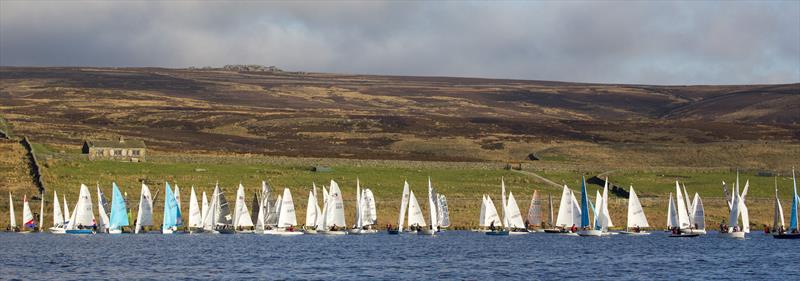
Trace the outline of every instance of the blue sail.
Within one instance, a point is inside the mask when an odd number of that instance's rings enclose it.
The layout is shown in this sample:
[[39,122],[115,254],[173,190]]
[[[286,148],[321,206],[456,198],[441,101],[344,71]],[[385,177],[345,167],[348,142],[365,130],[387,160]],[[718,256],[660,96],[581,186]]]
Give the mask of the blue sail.
[[585,184],[585,179],[582,175],[582,185],[581,206],[581,227],[584,227],[589,226],[589,210],[587,192]]
[[798,229],[798,204],[800,200],[800,197],[798,196],[797,189],[797,183],[795,174],[793,169],[793,181],[794,193],[791,210],[790,228],[790,232],[796,229]]
[[165,191],[164,210],[163,214],[164,214],[162,229],[167,229],[172,228],[179,225],[178,216],[177,217],[178,212],[177,203],[169,183],[166,183]]
[[112,199],[111,212],[109,220],[109,229],[117,229],[124,226],[128,226],[129,224],[126,205],[125,201],[116,183],[112,183]]

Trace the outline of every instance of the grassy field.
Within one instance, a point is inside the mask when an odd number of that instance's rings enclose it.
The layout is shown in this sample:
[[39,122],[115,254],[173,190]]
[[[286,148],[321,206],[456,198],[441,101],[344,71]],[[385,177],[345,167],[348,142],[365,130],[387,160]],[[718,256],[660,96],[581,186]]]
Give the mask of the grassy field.
[[[352,222],[356,178],[360,179],[362,187],[372,188],[378,204],[379,224],[396,223],[403,180],[408,180],[418,199],[423,203],[427,195],[427,177],[431,177],[435,187],[448,197],[453,225],[460,228],[471,228],[477,223],[481,194],[490,194],[499,207],[500,179],[505,178],[508,190],[514,193],[521,210],[527,210],[532,192],[535,188],[553,196],[554,205],[557,209],[562,188],[548,185],[522,173],[503,169],[504,163],[438,162],[271,157],[249,155],[225,156],[163,154],[151,156],[146,163],[133,163],[109,161],[89,161],[75,151],[60,153],[57,148],[39,145],[40,158],[45,159],[44,179],[49,190],[47,194],[46,221],[49,226],[52,190],[56,190],[74,205],[81,182],[91,187],[94,198],[96,183],[109,198],[112,181],[117,183],[133,202],[137,205],[141,181],[147,183],[153,192],[163,189],[165,180],[180,186],[184,210],[188,204],[190,187],[194,186],[200,196],[201,191],[211,192],[217,181],[231,201],[238,184],[243,183],[248,199],[260,188],[261,180],[268,180],[274,189],[290,188],[295,199],[298,221],[304,221],[308,193],[313,183],[320,187],[335,179],[342,188],[348,221]],[[665,224],[667,195],[674,190],[674,182],[676,178],[684,182],[692,195],[696,192],[703,196],[709,229],[727,217],[727,208],[722,194],[721,181],[735,181],[735,173],[728,168],[686,169],[671,167],[606,171],[559,165],[549,166],[541,164],[535,168],[526,168],[553,181],[566,184],[580,196],[580,176],[584,173],[588,177],[607,172],[610,182],[626,188],[632,184],[640,195],[651,225],[661,227]],[[741,184],[750,179],[750,190],[747,198],[752,225],[770,224],[771,220],[775,178],[757,176],[753,170],[741,173]],[[610,202],[612,218],[617,226],[624,226],[627,209],[627,199],[612,196]],[[791,176],[785,170],[777,179],[783,204],[788,206],[791,190]],[[7,224],[7,200],[0,200],[0,224]],[[310,171],[312,165],[330,166],[333,171],[320,173]],[[155,221],[160,221],[163,198],[155,202]],[[590,199],[601,186],[589,185]],[[18,191],[16,198],[16,210],[21,210],[21,195]],[[31,206],[38,210],[38,202]]]

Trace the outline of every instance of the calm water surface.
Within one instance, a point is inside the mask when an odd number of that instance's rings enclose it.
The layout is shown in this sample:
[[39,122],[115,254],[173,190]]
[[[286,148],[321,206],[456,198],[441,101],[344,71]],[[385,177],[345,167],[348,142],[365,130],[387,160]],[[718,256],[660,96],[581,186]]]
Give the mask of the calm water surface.
[[601,238],[570,237],[547,234],[496,237],[465,231],[449,231],[435,237],[416,235],[351,235],[338,237],[311,235],[292,237],[279,237],[264,235],[164,235],[156,234],[134,235],[68,235],[0,233],[0,279],[226,279],[247,278],[270,279],[407,279],[428,278],[487,280],[521,278],[526,280],[571,278],[592,279],[722,279],[797,280],[800,276],[800,240],[778,240],[754,232],[745,240],[718,239],[714,233],[698,238],[669,238],[662,231],[641,238],[618,235]]

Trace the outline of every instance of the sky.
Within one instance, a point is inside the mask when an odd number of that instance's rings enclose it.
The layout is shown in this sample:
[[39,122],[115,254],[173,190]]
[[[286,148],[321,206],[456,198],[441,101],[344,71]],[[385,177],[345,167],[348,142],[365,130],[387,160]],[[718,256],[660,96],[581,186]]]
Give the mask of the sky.
[[220,66],[228,64],[249,64],[272,65],[292,71],[431,76],[454,76],[609,83],[680,85],[687,84],[767,84],[800,82],[800,1],[590,1],[498,2],[428,1],[364,2],[168,1],[54,1],[25,1],[3,0],[0,4],[0,66],[72,66],[159,67]]

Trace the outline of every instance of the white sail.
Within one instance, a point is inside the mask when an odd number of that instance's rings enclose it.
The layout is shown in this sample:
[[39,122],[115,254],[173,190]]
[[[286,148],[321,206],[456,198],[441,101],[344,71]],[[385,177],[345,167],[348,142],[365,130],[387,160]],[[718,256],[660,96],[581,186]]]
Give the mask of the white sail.
[[402,194],[400,210],[398,221],[398,231],[403,231],[405,218],[405,214],[407,210],[409,201],[409,195],[410,197],[409,190],[409,186],[406,180],[404,183]]
[[15,216],[13,200],[11,193],[9,191],[9,211],[10,219],[9,224],[11,228],[13,228],[17,227]]
[[608,199],[608,188],[609,182],[607,177],[605,183],[605,184],[602,196],[603,196],[603,206],[601,209],[603,213],[604,219],[604,223],[605,227],[613,227],[614,225],[611,218],[610,213],[608,209],[609,202]]
[[208,212],[209,202],[208,198],[205,191],[203,191],[202,194],[201,213],[201,226],[205,220],[205,217]]
[[776,186],[775,193],[774,211],[773,222],[773,232],[777,232],[782,228],[786,229],[785,228],[785,224],[784,215],[778,194],[778,190]]
[[690,224],[687,207],[686,206],[679,183],[676,180],[676,202],[677,216],[678,220],[677,222],[680,229],[686,229],[690,228]]
[[731,205],[731,209],[729,215],[729,228],[728,232],[733,232],[734,227],[738,227],[738,218],[740,214],[740,198],[738,195],[738,191],[734,193],[734,197],[733,201]]
[[571,207],[572,205],[573,211],[572,209],[573,220],[576,224],[580,224],[581,220],[582,212],[579,204],[573,191],[571,189],[570,191],[570,195],[572,202]]
[[486,215],[487,211],[486,195],[483,195],[481,201],[481,205],[479,221],[479,226],[484,227],[488,227]]
[[71,218],[70,212],[69,210],[67,201],[65,195],[62,195],[63,199],[64,207],[63,205],[64,211],[64,223],[65,227],[66,225],[69,221]]
[[377,213],[374,195],[370,189],[364,189],[362,199],[360,200],[361,204],[361,214],[362,226],[376,225],[377,221]]
[[671,229],[678,226],[677,217],[677,212],[675,209],[675,205],[673,199],[673,195],[674,194],[670,193],[668,205],[667,216],[667,228]]
[[198,203],[198,199],[194,188],[192,185],[190,193],[189,212],[189,216],[188,227],[198,228],[202,227],[202,211]]
[[346,223],[345,219],[343,199],[340,189],[337,183],[333,180],[331,180],[329,195],[329,211],[326,218],[328,227],[329,226],[346,227]]
[[686,204],[687,208],[687,212],[690,226],[694,228],[694,220],[693,215],[695,211],[694,209],[693,202],[689,200],[689,194],[686,190],[685,183],[682,183],[684,201]]
[[630,190],[630,194],[628,202],[628,209],[627,226],[628,228],[639,227],[649,227],[648,222],[640,202],[636,193],[633,187],[631,185]]
[[442,228],[446,228],[450,226],[449,208],[445,194],[438,194],[437,208],[438,218],[438,225]]
[[438,218],[437,209],[436,196],[434,191],[432,185],[430,177],[429,176],[428,183],[428,198],[430,218],[431,223],[429,228],[434,231],[438,231]]
[[530,225],[537,226],[541,225],[542,219],[542,212],[541,201],[540,196],[538,190],[535,190],[531,198],[531,200],[527,215],[527,220]]
[[321,210],[321,215],[318,220],[316,230],[327,230],[328,228],[328,221],[327,217],[328,217],[329,194],[324,186],[323,185],[322,191],[323,189],[323,206]]
[[34,217],[27,199],[27,195],[25,195],[23,201],[23,212],[22,223],[23,227],[32,229],[35,224],[34,219]]
[[287,188],[285,188],[283,194],[280,209],[278,223],[277,227],[284,228],[293,226],[297,224],[293,200],[290,190]]
[[174,196],[176,200],[177,206],[179,210],[178,210],[182,215],[182,212],[180,212],[181,204],[181,199],[179,187],[176,183],[173,192]]
[[692,205],[693,212],[692,215],[692,222],[694,223],[693,228],[700,230],[705,230],[705,215],[703,203],[698,193],[695,193],[694,198]]
[[153,207],[153,199],[150,192],[149,188],[146,184],[142,183],[140,199],[139,207],[135,227],[135,233],[139,232],[143,226],[149,226],[153,225],[152,211]]
[[[599,191],[596,191],[596,197],[595,201],[594,206],[591,205],[591,201],[589,201],[590,203],[589,207],[592,215],[594,216],[594,220],[591,220],[592,225],[592,228],[595,228],[595,226],[602,228],[602,224],[600,220],[603,219],[602,216],[602,196]],[[588,200],[591,197],[587,197]]]
[[233,224],[235,228],[244,227],[250,227],[254,226],[245,200],[245,194],[243,185],[240,182],[237,192],[237,197],[235,205]]
[[108,228],[109,221],[109,217],[106,208],[107,204],[103,194],[99,187],[99,183],[97,186],[98,202],[98,214],[99,214],[97,223],[97,227],[100,232],[105,232],[105,229]]
[[54,204],[53,209],[53,227],[62,226],[65,224],[64,218],[60,204],[58,198],[57,193],[58,192],[54,191],[53,204]]
[[503,225],[498,213],[498,212],[490,197],[487,194],[486,199],[486,220],[485,222],[487,226],[502,227],[503,227]]
[[313,191],[309,191],[308,201],[307,204],[306,219],[305,224],[310,227],[315,226],[317,221],[317,216],[320,215],[316,212],[319,208],[317,205],[317,201]]
[[414,195],[413,190],[410,190],[409,200],[408,215],[408,225],[409,227],[417,225],[418,226],[427,226],[425,219],[420,206],[417,200]]
[[524,220],[523,222],[522,216],[512,192],[509,192],[508,200],[506,209],[508,212],[508,227],[513,228],[524,229],[525,227]]
[[508,227],[510,225],[509,222],[509,216],[507,208],[507,204],[506,195],[505,189],[504,178],[501,178],[501,201],[502,205],[501,206],[503,215],[502,219],[503,225]]
[[571,197],[573,195],[566,185],[564,185],[562,195],[560,202],[556,225],[566,227],[579,224],[580,219],[574,220],[573,210],[575,209],[573,205],[573,201]]
[[361,202],[362,195],[360,187],[360,181],[357,176],[357,189],[355,195],[356,199],[356,203],[355,220],[354,218],[355,223],[355,227],[359,229],[362,227],[362,223],[361,216],[362,215]]
[[76,229],[80,226],[88,227],[94,225],[95,225],[95,218],[93,212],[93,206],[90,193],[88,187],[82,184],[81,183],[81,187],[78,201],[75,208],[67,229]]

